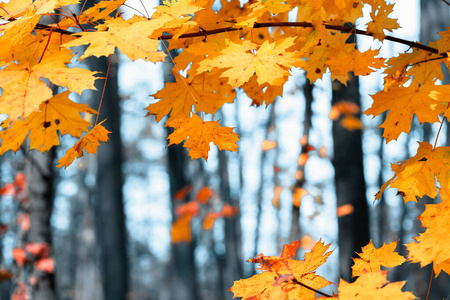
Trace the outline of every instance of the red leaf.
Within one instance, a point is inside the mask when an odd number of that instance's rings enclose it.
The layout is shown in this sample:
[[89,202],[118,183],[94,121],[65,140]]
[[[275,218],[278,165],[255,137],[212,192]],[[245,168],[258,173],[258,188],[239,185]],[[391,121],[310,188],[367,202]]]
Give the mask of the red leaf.
[[30,253],[37,257],[47,257],[49,254],[50,247],[49,246],[47,243],[27,243],[25,246],[25,250],[29,253]]
[[13,258],[14,258],[18,266],[23,266],[26,261],[27,263],[27,259],[25,251],[21,248],[16,248],[12,250]]
[[4,188],[0,188],[0,195],[14,196],[16,192],[15,187],[13,184],[5,184]]
[[14,185],[15,186],[20,190],[25,190],[26,184],[26,175],[22,173],[18,173],[15,178]]
[[192,186],[189,185],[176,192],[176,194],[174,196],[174,200],[178,201],[183,200],[192,189]]
[[239,210],[237,207],[234,207],[230,205],[226,204],[224,204],[222,210],[223,216],[226,217],[230,217],[236,214]]
[[180,216],[187,214],[195,215],[197,214],[199,210],[198,203],[197,201],[191,201],[184,204],[183,204],[176,209],[176,214]]
[[196,200],[203,204],[207,203],[209,199],[213,196],[214,192],[210,189],[208,187],[204,187],[200,189],[196,196]]
[[53,258],[44,258],[37,260],[34,265],[36,269],[42,270],[48,273],[53,273],[54,267],[54,262]]

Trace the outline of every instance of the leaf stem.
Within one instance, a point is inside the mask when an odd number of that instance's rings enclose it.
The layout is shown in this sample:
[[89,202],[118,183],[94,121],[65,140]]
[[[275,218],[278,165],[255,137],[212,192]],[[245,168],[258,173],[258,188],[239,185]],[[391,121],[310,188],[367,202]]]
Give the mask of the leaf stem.
[[43,51],[40,58],[39,59],[38,64],[41,63],[42,60],[47,49],[52,35],[53,29],[54,28],[51,28],[49,34],[47,42]]
[[96,126],[98,122],[99,114],[100,116],[100,111],[102,104],[106,88],[106,86],[108,78],[111,62],[112,58],[114,54],[111,54],[109,58],[108,66],[107,68],[105,80],[104,84],[100,101],[99,106],[97,112],[97,116],[95,121],[95,125],[93,126]]

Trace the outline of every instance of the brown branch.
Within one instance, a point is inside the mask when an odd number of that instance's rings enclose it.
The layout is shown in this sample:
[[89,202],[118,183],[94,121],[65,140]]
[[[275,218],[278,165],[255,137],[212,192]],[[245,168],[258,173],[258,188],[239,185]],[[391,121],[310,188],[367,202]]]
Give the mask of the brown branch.
[[442,0],[444,3],[450,6],[450,2],[446,1],[447,0]]
[[306,288],[319,294],[325,297],[329,297],[331,298],[332,296],[325,293],[317,290],[307,285],[306,285],[294,278],[293,280],[292,278],[292,282]]
[[[385,40],[387,40],[408,46],[414,48],[420,49],[430,53],[439,54],[443,57],[448,57],[447,53],[439,53],[438,49],[424,45],[420,43],[407,40],[391,36],[385,36]],[[197,32],[183,34],[178,38],[183,38],[202,37],[226,32],[239,31],[243,30],[243,28],[226,27],[210,30],[201,30]],[[314,26],[309,22],[269,22],[265,23],[254,23],[253,28],[283,27],[296,27],[311,28]],[[361,35],[373,37],[373,34],[363,30],[337,25],[324,24],[326,29],[349,33],[353,33]],[[35,28],[38,29],[46,29],[51,30],[51,26],[38,23]],[[61,29],[54,28],[52,31],[71,35],[73,32]],[[166,34],[159,37],[158,39],[163,40],[173,39],[173,35]]]
[[[253,28],[281,27],[301,27],[306,28],[313,27],[312,23],[306,22],[269,22],[267,23],[254,23]],[[402,44],[436,54],[439,54],[439,50],[435,48],[429,47],[417,42],[414,42],[407,40],[390,36],[386,36],[385,39],[394,42]],[[226,27],[212,30],[203,30],[198,32],[192,33],[183,34],[178,38],[188,38],[214,34],[233,31],[243,30],[243,28]],[[343,26],[335,25],[325,24],[326,29],[368,36],[373,36],[373,34],[366,31]],[[173,37],[172,35],[164,35],[159,38],[164,40],[169,39]],[[447,53],[442,53],[442,57],[447,57]]]

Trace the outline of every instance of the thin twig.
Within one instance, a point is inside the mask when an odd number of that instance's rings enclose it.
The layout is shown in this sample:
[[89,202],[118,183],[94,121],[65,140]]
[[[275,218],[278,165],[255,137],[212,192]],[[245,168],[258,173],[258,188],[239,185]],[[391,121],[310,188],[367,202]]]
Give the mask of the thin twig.
[[293,280],[292,278],[292,282],[302,286],[303,287],[304,287],[321,295],[326,297],[330,297],[331,298],[332,296],[320,291],[313,288],[307,285],[306,285],[294,278]]
[[444,3],[450,6],[450,2],[446,1],[447,0],[442,0]]

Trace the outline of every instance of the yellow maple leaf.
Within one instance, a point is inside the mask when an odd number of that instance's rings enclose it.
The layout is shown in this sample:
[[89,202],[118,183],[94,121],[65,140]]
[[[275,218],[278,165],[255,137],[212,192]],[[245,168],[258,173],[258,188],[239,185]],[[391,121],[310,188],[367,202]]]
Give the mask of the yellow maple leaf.
[[283,90],[283,85],[278,86],[276,85],[263,84],[263,85],[258,84],[256,75],[254,75],[241,87],[247,95],[252,101],[251,105],[259,106],[265,103],[266,107],[274,101],[277,96],[282,96]]
[[362,249],[362,253],[358,253],[360,258],[352,258],[355,264],[352,267],[352,277],[361,276],[365,272],[373,272],[381,270],[380,266],[391,268],[402,264],[406,259],[394,251],[396,247],[398,242],[393,242],[386,244],[379,248],[375,248],[371,240],[368,245],[364,246]]
[[403,162],[396,164],[391,164],[391,168],[395,172],[394,176],[385,183],[375,197],[376,201],[380,198],[382,193],[389,187],[398,189],[398,193],[404,197],[405,203],[411,201],[417,201],[416,197],[420,198],[426,195],[432,198],[437,197],[436,179],[442,188],[450,188],[450,183],[448,179],[450,176],[450,147],[438,147],[434,149],[428,142],[420,142],[416,155]]
[[405,282],[394,282],[390,283],[387,279],[387,275],[388,271],[378,271],[376,272],[364,273],[352,283],[349,283],[342,279],[340,281],[338,291],[338,296],[330,297],[321,297],[318,299],[336,299],[355,300],[378,299],[393,299],[404,300],[417,299],[411,292],[401,292]]
[[244,300],[255,296],[262,293],[267,289],[273,290],[272,284],[274,283],[277,276],[276,272],[263,272],[260,274],[256,274],[249,278],[243,279],[238,280],[240,281],[234,281],[233,286],[228,290],[234,293],[234,297],[242,297]]
[[0,70],[0,86],[3,90],[0,100],[2,108],[1,113],[8,114],[12,121],[18,118],[23,119],[32,112],[37,110],[40,104],[53,96],[53,92],[41,78],[47,78],[55,84],[64,87],[79,94],[86,89],[95,89],[94,84],[96,77],[93,76],[97,73],[81,68],[69,68],[65,64],[72,56],[69,50],[55,50],[55,48],[59,49],[59,45],[54,41],[48,49],[50,53],[40,63],[36,57],[29,57],[30,53],[41,53],[42,45],[36,45],[29,50],[25,49],[19,53],[17,59],[21,64],[12,63]]
[[345,85],[347,81],[351,79],[348,73],[353,71],[354,75],[367,75],[375,71],[376,69],[385,67],[384,63],[385,58],[375,57],[379,52],[379,50],[369,50],[362,52],[355,48],[355,44],[351,43],[346,43],[347,35],[343,34],[331,34],[328,29],[325,32],[325,39],[321,38],[317,41],[303,49],[306,60],[306,64],[303,68],[307,73],[307,77],[312,82],[322,77],[325,72],[329,69],[332,79],[337,79]]
[[[259,263],[263,273],[252,276],[251,278],[235,281],[233,286],[229,290],[233,292],[235,297],[243,297],[243,300],[248,299],[315,299],[315,291],[330,284],[327,280],[322,277],[315,274],[315,270],[326,261],[331,252],[326,252],[330,245],[326,245],[320,241],[316,243],[310,252],[306,253],[303,260],[297,260],[293,259],[300,244],[300,241],[295,241],[284,246],[281,256],[265,256],[261,254],[253,259],[249,259],[250,262]],[[305,285],[315,290],[309,289],[303,285]]]
[[90,123],[82,118],[79,113],[84,113],[97,114],[95,110],[88,108],[86,104],[79,104],[72,101],[68,98],[70,92],[66,91],[57,95],[50,99],[43,102],[39,107],[40,111],[31,113],[25,120],[18,120],[12,123],[10,127],[5,130],[0,132],[0,138],[2,142],[0,149],[0,155],[9,150],[16,152],[19,148],[30,131],[30,149],[36,149],[42,152],[46,152],[52,147],[59,144],[59,138],[57,132],[59,131],[62,135],[69,134],[75,137],[80,137],[83,132],[88,130]]
[[372,19],[367,25],[367,32],[372,33],[374,38],[383,41],[385,37],[384,30],[393,31],[391,30],[401,28],[397,21],[398,20],[387,17],[392,13],[394,8],[394,4],[387,4],[383,1],[380,2],[378,2],[378,5],[372,7],[372,11],[370,15]]
[[438,116],[442,114],[447,106],[441,103],[447,101],[446,96],[450,91],[450,86],[446,85],[436,85],[428,82],[419,87],[418,84],[413,82],[409,87],[397,86],[393,86],[387,91],[381,91],[376,94],[371,96],[374,101],[371,108],[367,109],[363,114],[376,116],[386,111],[389,111],[384,122],[380,127],[384,129],[383,137],[385,137],[387,142],[397,139],[401,132],[409,133],[414,114],[416,114],[420,123],[428,122],[432,123],[440,121]]
[[287,12],[293,8],[289,1],[283,0],[258,0],[253,2],[248,6],[249,12],[248,14],[242,14],[236,18],[236,22],[232,27],[252,27],[255,22],[259,21],[262,16],[268,12],[272,14],[277,14]]
[[96,154],[98,146],[100,146],[100,142],[107,142],[108,138],[109,131],[107,130],[101,125],[104,121],[103,121],[94,127],[82,138],[72,147],[66,151],[65,155],[59,159],[57,167],[60,168],[63,166],[66,168],[77,158],[83,156],[83,148],[87,153]]
[[416,82],[422,84],[426,82],[432,82],[436,79],[444,80],[444,76],[439,65],[442,60],[442,56],[418,49],[413,49],[411,54],[410,52],[399,54],[399,56],[388,59],[387,64],[389,67],[383,72],[392,77],[400,77],[397,75],[406,76],[404,75],[412,76]]
[[155,115],[157,122],[170,113],[170,118],[183,117],[189,117],[194,104],[196,112],[203,112],[213,114],[225,103],[232,103],[235,97],[235,93],[231,86],[226,83],[227,79],[221,78],[217,69],[211,72],[198,75],[194,77],[185,78],[175,72],[176,83],[167,82],[165,88],[153,95],[153,96],[162,100],[150,105],[146,108],[149,111],[146,116],[151,115]]
[[[126,2],[124,0],[112,0],[108,1],[101,1],[97,3],[91,7],[82,11],[82,13],[77,16],[78,23],[83,24],[92,24],[99,20],[108,20],[112,18],[110,15]],[[64,28],[74,27],[79,25],[71,18],[65,18],[58,23],[59,27]]]
[[174,132],[168,136],[169,142],[169,146],[173,144],[179,144],[185,140],[184,147],[189,149],[189,154],[193,160],[202,157],[207,160],[211,142],[218,146],[220,150],[237,151],[238,147],[236,143],[239,139],[237,134],[232,131],[232,128],[219,126],[218,121],[204,121],[197,115],[193,114],[191,118],[183,118],[169,119],[166,124],[166,126],[174,127]]
[[286,49],[294,45],[295,37],[289,37],[273,43],[266,42],[259,46],[247,40],[240,44],[230,42],[227,48],[223,49],[221,54],[211,59],[206,59],[199,63],[198,73],[208,71],[215,67],[228,69],[223,72],[221,76],[230,78],[228,82],[233,88],[243,86],[255,72],[257,76],[257,81],[260,85],[267,83],[271,85],[280,85],[286,81],[287,76],[289,76],[289,68],[295,66],[300,67],[304,65],[304,62],[298,58],[298,53],[286,51]]
[[422,223],[422,227],[426,227],[426,231],[419,236],[414,238],[414,241],[406,245],[408,252],[409,250],[408,259],[415,263],[420,263],[422,267],[431,263],[432,263],[436,278],[442,270],[448,274],[450,274],[450,254],[448,250],[448,246],[450,242],[450,232],[448,229],[450,226],[450,189],[446,188],[440,188],[441,203],[425,205],[425,210],[418,218]]
[[89,46],[80,58],[82,60],[88,57],[93,56],[99,57],[113,54],[115,47],[119,48],[123,54],[127,55],[132,60],[142,59],[148,61],[155,62],[164,61],[166,56],[164,52],[158,50],[159,40],[148,38],[155,30],[165,23],[165,20],[154,19],[150,20],[144,17],[138,16],[134,16],[132,19],[126,20],[119,18],[108,20],[103,24],[97,26],[97,32],[87,32],[77,33],[78,38],[62,45],[67,48],[72,47],[89,44]]

